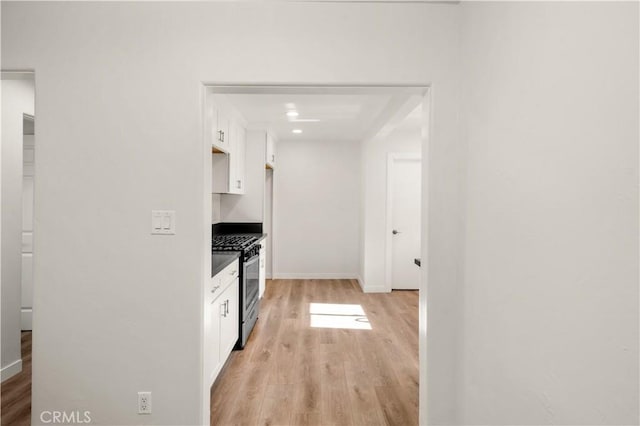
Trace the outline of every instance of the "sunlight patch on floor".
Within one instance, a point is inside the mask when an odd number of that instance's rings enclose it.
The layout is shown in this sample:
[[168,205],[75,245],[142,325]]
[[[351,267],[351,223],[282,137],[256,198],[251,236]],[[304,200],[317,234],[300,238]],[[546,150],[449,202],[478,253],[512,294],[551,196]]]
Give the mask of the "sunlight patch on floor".
[[316,303],[310,303],[310,327],[315,328],[354,329],[371,330],[372,328],[366,315],[361,305],[351,304],[338,304]]

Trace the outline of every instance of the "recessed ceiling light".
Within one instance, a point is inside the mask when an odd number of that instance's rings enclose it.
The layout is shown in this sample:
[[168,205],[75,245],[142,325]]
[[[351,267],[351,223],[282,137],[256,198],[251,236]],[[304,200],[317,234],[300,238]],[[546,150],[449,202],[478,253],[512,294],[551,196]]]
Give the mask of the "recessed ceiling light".
[[293,117],[292,118],[298,117],[299,113],[297,111],[293,110],[289,111],[285,114],[289,117]]
[[296,129],[292,130],[292,133],[297,134],[301,134],[302,132],[302,130],[300,129]]

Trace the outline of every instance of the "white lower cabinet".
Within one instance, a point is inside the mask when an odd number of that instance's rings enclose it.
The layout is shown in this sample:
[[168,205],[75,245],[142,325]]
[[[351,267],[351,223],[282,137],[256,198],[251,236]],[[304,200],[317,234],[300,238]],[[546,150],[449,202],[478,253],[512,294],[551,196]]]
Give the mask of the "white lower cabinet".
[[210,284],[205,290],[204,305],[203,374],[203,419],[208,419],[210,402],[210,389],[231,352],[238,338],[239,326],[239,262],[237,259],[211,279]]
[[209,302],[209,306],[205,308],[205,333],[203,357],[205,385],[210,387],[215,378],[215,374],[221,368],[220,349],[220,325],[221,321],[217,299]]
[[235,278],[234,283],[225,290],[218,300],[218,304],[220,308],[220,357],[223,365],[238,339],[239,331],[238,303],[239,297],[239,279]]

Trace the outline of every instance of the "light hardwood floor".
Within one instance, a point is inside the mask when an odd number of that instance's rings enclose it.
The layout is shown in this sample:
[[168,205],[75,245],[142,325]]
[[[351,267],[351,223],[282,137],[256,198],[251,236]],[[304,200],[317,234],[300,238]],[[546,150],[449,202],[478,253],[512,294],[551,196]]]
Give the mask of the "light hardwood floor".
[[31,403],[31,332],[22,332],[21,339],[22,363],[22,371],[1,384],[1,426],[30,425]]
[[[364,294],[354,280],[268,280],[258,322],[244,351],[233,352],[226,366],[212,389],[211,425],[219,425],[416,425],[418,421],[418,296],[416,291],[395,291],[389,294]],[[2,425],[29,425],[31,406],[31,332],[22,332],[23,371],[2,384]],[[310,326],[309,303],[352,304],[361,305],[371,325],[371,330],[316,328]]]
[[[418,424],[418,291],[395,291],[390,294],[364,294],[355,280],[268,280],[257,324],[244,350],[233,352],[225,368],[212,388],[211,425],[414,425]],[[309,303],[344,304],[361,305],[371,325],[371,330],[310,327]]]

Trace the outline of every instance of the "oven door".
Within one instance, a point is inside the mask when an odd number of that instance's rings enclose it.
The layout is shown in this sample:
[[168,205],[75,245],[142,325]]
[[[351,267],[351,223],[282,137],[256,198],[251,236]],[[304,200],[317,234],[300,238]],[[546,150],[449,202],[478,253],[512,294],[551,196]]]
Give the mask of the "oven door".
[[243,284],[244,288],[243,313],[243,319],[246,318],[246,315],[258,299],[259,287],[259,255],[257,255],[244,262],[243,270],[244,276]]

